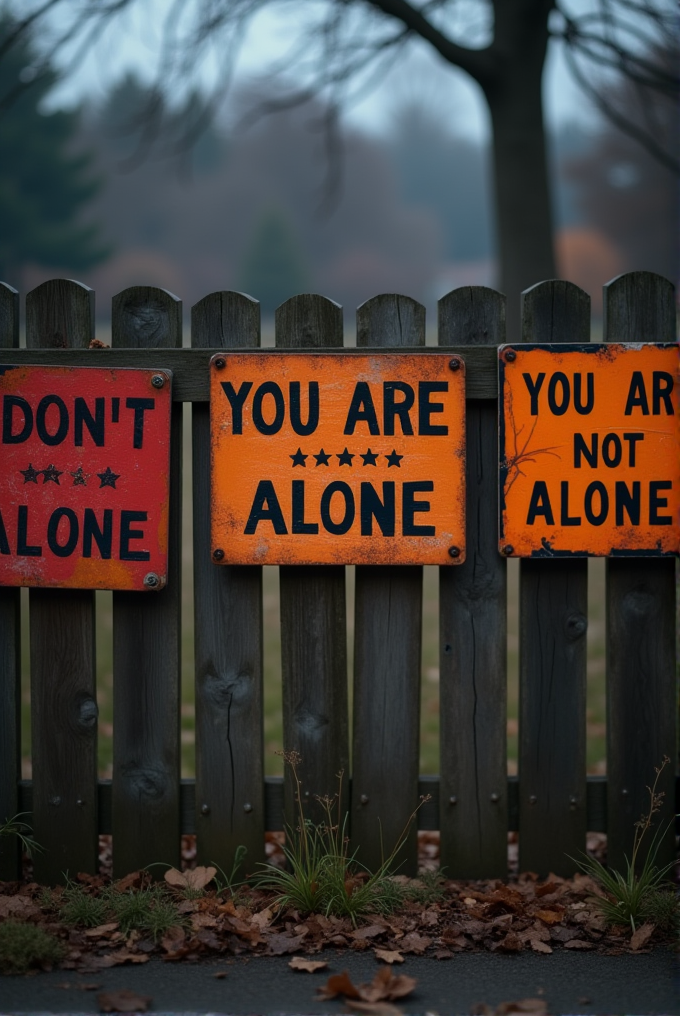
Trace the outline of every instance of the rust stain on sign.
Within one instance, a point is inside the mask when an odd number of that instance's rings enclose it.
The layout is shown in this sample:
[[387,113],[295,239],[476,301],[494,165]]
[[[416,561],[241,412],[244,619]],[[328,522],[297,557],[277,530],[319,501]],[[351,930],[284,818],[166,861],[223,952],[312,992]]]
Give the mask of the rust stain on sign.
[[211,358],[212,530],[213,561],[228,564],[458,564],[465,557],[465,373],[462,358],[433,354],[220,354]]
[[156,591],[165,586],[167,570],[171,373],[163,370],[46,366],[0,366],[0,585]]
[[591,344],[500,347],[500,423],[501,495],[500,550],[508,556],[651,556],[677,554],[680,549],[680,398],[678,388],[679,348],[674,344]]

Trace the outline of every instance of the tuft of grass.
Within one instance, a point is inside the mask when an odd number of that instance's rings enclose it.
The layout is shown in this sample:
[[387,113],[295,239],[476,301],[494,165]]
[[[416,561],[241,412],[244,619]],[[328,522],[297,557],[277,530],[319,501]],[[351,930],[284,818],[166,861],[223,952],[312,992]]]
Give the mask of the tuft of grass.
[[441,871],[432,871],[424,869],[418,873],[417,878],[413,880],[405,887],[407,898],[416,902],[429,905],[442,901],[445,897],[445,878]]
[[641,915],[644,920],[652,922],[663,931],[680,931],[680,901],[673,886],[669,884],[667,887],[654,890],[648,894],[641,907]]
[[227,875],[223,869],[215,862],[211,862],[220,874],[214,877],[218,895],[228,890],[233,894],[236,888],[244,884],[242,880],[237,882],[237,877],[247,855],[247,849],[244,844],[239,844],[236,849],[234,859],[230,873]]
[[[343,822],[339,813],[343,773],[338,773],[339,789],[334,797],[317,798],[325,813],[325,821],[315,826],[304,814],[302,786],[298,773],[301,758],[297,752],[291,751],[283,754],[285,763],[291,768],[296,788],[295,798],[298,810],[298,824],[296,829],[287,828],[284,850],[288,864],[284,871],[270,864],[261,865],[262,870],[255,880],[258,886],[276,894],[275,904],[280,907],[290,906],[304,913],[319,912],[329,915],[349,917],[355,925],[358,918],[367,914],[388,914],[398,908],[406,898],[404,886],[393,877],[397,857],[404,844],[414,813],[394,849],[375,872],[371,873],[349,853],[346,832],[346,817]],[[332,814],[337,803],[338,817]]]
[[[59,909],[60,918],[65,924],[73,926],[96,927],[106,922],[109,912],[109,907],[105,899],[93,895],[87,891],[86,887],[68,880],[61,896],[61,905]],[[51,900],[48,905],[52,905]]]
[[[643,841],[653,824],[653,817],[660,809],[665,794],[656,792],[661,773],[670,762],[669,756],[664,756],[661,765],[655,768],[655,779],[652,787],[648,787],[650,802],[648,810],[635,824],[634,842],[630,860],[626,857],[626,871],[609,870],[594,858],[574,859],[583,872],[590,876],[605,893],[605,897],[593,896],[593,903],[598,907],[608,923],[627,925],[635,932],[636,924],[649,919],[654,920],[652,915],[653,910],[672,925],[673,919],[673,909],[666,897],[671,895],[673,887],[667,877],[675,862],[660,868],[655,863],[665,829],[658,828],[652,839],[642,867],[638,872],[638,858]],[[674,896],[676,918],[678,906]]]
[[22,974],[35,967],[47,967],[60,963],[67,952],[63,944],[53,935],[34,925],[10,919],[0,923],[0,974]]
[[29,815],[29,812],[20,812],[0,825],[0,837],[5,836],[13,836],[17,837],[21,844],[23,850],[30,859],[36,853],[42,852],[43,848],[32,836],[32,828],[27,822],[23,821],[23,817]]
[[113,885],[105,894],[104,899],[114,920],[118,921],[122,933],[127,935],[133,930],[149,934],[156,940],[168,931],[170,927],[182,924],[182,917],[175,903],[163,884],[153,884],[140,889],[121,892]]

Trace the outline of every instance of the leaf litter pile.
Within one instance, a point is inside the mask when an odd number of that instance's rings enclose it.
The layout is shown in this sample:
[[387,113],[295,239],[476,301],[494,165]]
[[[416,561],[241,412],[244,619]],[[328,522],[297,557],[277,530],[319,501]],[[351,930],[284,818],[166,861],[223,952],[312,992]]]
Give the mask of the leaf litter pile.
[[[624,925],[607,925],[595,900],[603,892],[587,874],[541,879],[531,873],[512,876],[509,881],[487,880],[468,882],[449,880],[432,870],[437,852],[437,833],[421,833],[421,858],[426,868],[416,880],[397,875],[393,881],[402,891],[401,902],[392,913],[370,913],[356,920],[276,905],[273,893],[247,884],[231,889],[215,883],[215,868],[167,869],[163,881],[153,881],[149,871],[135,872],[116,882],[107,877],[82,874],[66,885],[49,890],[33,882],[0,882],[0,933],[28,925],[51,936],[56,948],[45,961],[27,964],[89,973],[124,964],[143,964],[155,955],[168,962],[253,955],[292,956],[291,969],[302,971],[322,969],[324,949],[373,952],[386,971],[377,985],[353,989],[360,994],[344,993],[358,1003],[391,1003],[409,981],[389,973],[410,956],[428,955],[444,962],[467,950],[516,954],[527,950],[547,955],[557,950],[593,950],[608,954],[648,951],[655,944],[670,943],[673,935],[648,921],[634,930]],[[335,991],[340,975],[333,975],[325,991]],[[0,970],[20,973],[20,967],[4,967],[0,945]],[[191,863],[192,847],[185,842],[185,862]],[[271,859],[277,848],[273,836],[268,851]]]

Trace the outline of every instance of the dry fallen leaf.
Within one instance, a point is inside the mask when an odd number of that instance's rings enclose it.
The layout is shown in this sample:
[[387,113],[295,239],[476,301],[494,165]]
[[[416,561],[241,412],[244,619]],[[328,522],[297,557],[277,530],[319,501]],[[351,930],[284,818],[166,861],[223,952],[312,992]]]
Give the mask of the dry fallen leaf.
[[559,923],[562,919],[563,913],[552,909],[544,909],[536,911],[535,916],[537,917],[545,923],[550,925]]
[[398,951],[394,951],[377,948],[375,948],[374,952],[377,959],[391,965],[395,963],[404,963],[404,956]]
[[631,937],[630,944],[631,949],[636,951],[644,947],[651,937],[655,929],[655,925],[651,923],[646,923],[637,928]]
[[119,989],[100,993],[97,997],[97,1002],[101,1012],[146,1012],[151,1001],[151,997],[142,995],[127,989]]
[[194,869],[183,872],[179,871],[175,868],[171,868],[166,871],[164,877],[166,882],[171,885],[186,889],[197,890],[203,889],[215,876],[217,869],[214,867],[199,866]]
[[303,957],[296,956],[291,959],[288,964],[291,969],[312,973],[325,968],[329,965],[326,961],[318,960],[310,960]]
[[508,1016],[508,1014],[521,1013],[530,1013],[536,1016],[547,1016],[547,1005],[544,999],[538,998],[526,998],[515,1002],[505,1002],[496,1007],[496,1016]]
[[112,922],[92,928],[86,929],[84,935],[89,938],[95,938],[106,937],[112,932],[118,929],[119,925],[118,922]]
[[544,954],[551,954],[553,951],[551,947],[546,943],[536,938],[529,939],[532,950]]
[[317,998],[320,1000],[328,1000],[341,996],[352,999],[360,999],[359,992],[350,979],[347,971],[344,971],[340,974],[330,975],[325,985],[321,986],[317,991]]

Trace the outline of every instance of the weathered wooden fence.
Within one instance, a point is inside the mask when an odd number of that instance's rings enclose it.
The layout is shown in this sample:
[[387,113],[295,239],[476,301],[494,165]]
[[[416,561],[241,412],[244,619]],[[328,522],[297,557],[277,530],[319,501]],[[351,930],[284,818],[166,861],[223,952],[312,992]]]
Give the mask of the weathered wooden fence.
[[[506,754],[506,562],[497,551],[497,345],[504,341],[505,298],[488,288],[468,287],[451,292],[439,302],[438,346],[464,355],[467,371],[467,562],[440,572],[441,775],[419,777],[422,568],[357,566],[352,747],[347,688],[345,574],[342,566],[280,568],[284,744],[303,755],[305,787],[318,794],[333,793],[339,768],[352,773],[346,788],[352,841],[369,867],[380,861],[381,841],[389,849],[424,792],[432,798],[419,812],[419,828],[441,829],[441,862],[454,877],[504,876],[507,871],[507,832],[518,828],[521,869],[568,873],[585,844],[586,829],[607,831],[610,863],[620,866],[646,802],[646,788],[664,753],[674,761],[663,773],[664,822],[674,808],[676,743],[675,562],[671,559],[614,559],[607,561],[607,778],[586,778],[586,700],[587,560],[579,559],[521,561],[519,776],[508,780]],[[20,780],[20,590],[0,587],[0,819],[30,810],[35,836],[45,849],[35,860],[36,878],[52,883],[68,872],[97,870],[97,833],[113,833],[114,872],[119,875],[155,861],[179,865],[180,833],[196,832],[199,859],[229,867],[237,845],[246,845],[250,867],[263,856],[265,829],[280,829],[292,803],[292,786],[263,776],[263,642],[262,575],[259,567],[214,567],[210,560],[208,366],[212,350],[260,346],[259,304],[242,293],[209,294],[192,309],[191,348],[182,348],[182,302],[159,288],[130,287],[113,299],[111,349],[88,349],[94,334],[94,293],[78,283],[55,279],[26,295],[26,350],[19,349],[19,294],[0,284],[0,357],[4,363],[166,367],[174,371],[170,554],[168,586],[158,594],[114,593],[114,764],[112,781],[97,781],[94,592],[32,588],[29,598],[33,781]],[[182,402],[192,402],[195,613],[196,781],[180,781],[180,699],[181,407]],[[674,287],[661,277],[639,271],[616,279],[605,287],[604,341],[675,341]],[[570,282],[538,283],[522,295],[523,341],[589,342],[590,298]],[[357,346],[404,350],[425,345],[425,308],[407,297],[383,294],[362,305],[357,312]],[[343,310],[324,297],[305,295],[291,298],[276,313],[276,346],[335,350],[343,345]],[[19,861],[15,843],[1,843],[0,878],[15,878]],[[407,841],[405,872],[416,870],[415,827]],[[668,830],[660,860],[673,856],[673,830]]]

